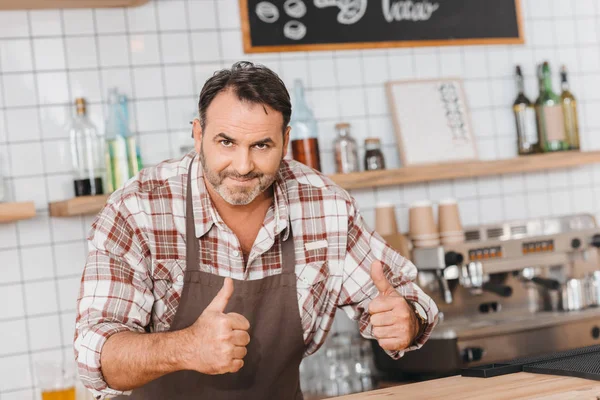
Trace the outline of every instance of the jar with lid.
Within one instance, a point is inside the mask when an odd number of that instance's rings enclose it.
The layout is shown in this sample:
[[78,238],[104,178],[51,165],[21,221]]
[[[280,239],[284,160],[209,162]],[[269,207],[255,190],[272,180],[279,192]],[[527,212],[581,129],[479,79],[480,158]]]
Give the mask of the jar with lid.
[[366,138],[365,141],[365,149],[366,149],[364,161],[365,171],[381,170],[385,169],[385,164],[384,157],[381,150],[381,144],[379,138]]
[[351,135],[350,123],[339,123],[334,126],[337,132],[337,136],[334,142],[334,147],[336,171],[338,173],[348,173],[357,172],[360,170],[358,153],[358,146],[355,140]]

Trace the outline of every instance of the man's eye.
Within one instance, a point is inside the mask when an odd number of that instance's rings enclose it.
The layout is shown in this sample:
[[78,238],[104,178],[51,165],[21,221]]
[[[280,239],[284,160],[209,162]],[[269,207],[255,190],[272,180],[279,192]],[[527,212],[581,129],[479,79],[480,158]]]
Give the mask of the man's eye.
[[233,143],[229,140],[221,140],[220,142],[223,146],[228,147],[230,147]]
[[264,150],[268,148],[269,146],[266,144],[256,144],[255,147],[260,150]]

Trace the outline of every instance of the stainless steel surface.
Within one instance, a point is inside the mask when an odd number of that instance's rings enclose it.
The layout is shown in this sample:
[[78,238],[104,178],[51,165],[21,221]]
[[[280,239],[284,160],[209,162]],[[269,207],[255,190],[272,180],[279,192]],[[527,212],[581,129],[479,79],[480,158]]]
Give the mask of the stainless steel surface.
[[585,279],[581,279],[571,278],[561,286],[561,308],[566,311],[575,311],[584,309],[588,305]]

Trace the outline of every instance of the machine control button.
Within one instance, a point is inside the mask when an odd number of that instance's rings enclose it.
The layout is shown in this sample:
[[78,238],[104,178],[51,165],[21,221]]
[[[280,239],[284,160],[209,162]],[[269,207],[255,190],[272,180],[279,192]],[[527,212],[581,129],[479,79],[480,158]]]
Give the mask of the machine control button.
[[484,353],[484,349],[480,347],[466,347],[462,352],[462,357],[464,362],[473,362],[480,361],[482,358]]
[[581,247],[582,241],[578,238],[573,238],[571,242],[571,246],[573,249],[577,249]]
[[598,326],[594,326],[591,333],[593,338],[596,339],[598,339],[600,336],[600,328]]

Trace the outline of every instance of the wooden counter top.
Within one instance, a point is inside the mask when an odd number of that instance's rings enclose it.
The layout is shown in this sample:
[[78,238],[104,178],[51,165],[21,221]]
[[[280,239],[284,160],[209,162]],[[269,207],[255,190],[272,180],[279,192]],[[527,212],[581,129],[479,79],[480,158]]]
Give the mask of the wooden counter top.
[[415,399],[438,400],[465,400],[469,399],[502,400],[541,399],[548,400],[600,400],[600,381],[560,376],[520,372],[491,378],[476,378],[457,376],[404,385],[378,390],[346,396],[336,397],[335,400],[374,400],[378,399],[389,400],[410,400]]

